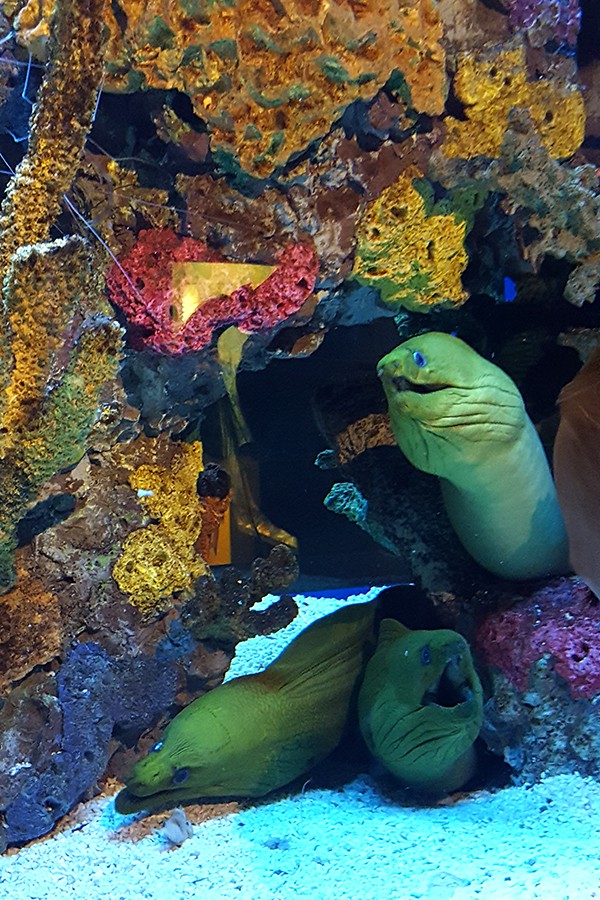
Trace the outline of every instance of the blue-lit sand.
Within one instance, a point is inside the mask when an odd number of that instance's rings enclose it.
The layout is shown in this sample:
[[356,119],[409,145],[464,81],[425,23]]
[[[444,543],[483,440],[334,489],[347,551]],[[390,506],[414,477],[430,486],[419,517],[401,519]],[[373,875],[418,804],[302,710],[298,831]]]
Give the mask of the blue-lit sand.
[[[404,900],[409,897],[436,900],[511,900],[589,900],[600,897],[600,783],[575,776],[556,776],[530,788],[512,787],[493,794],[478,792],[453,803],[422,809],[383,797],[369,776],[361,776],[340,790],[311,790],[310,781],[300,795],[260,804],[240,812],[222,813],[226,807],[212,808],[213,818],[194,825],[193,835],[177,848],[169,844],[159,830],[169,812],[148,818],[118,816],[110,797],[96,798],[69,815],[67,829],[0,859],[0,897],[14,900],[58,900],[67,896],[95,900],[173,900],[195,897],[204,900],[309,900]],[[265,665],[307,621],[331,611],[340,601],[309,600],[303,601],[300,617],[287,633],[242,646],[234,666],[235,675]],[[189,808],[190,821],[198,820],[198,807]]]

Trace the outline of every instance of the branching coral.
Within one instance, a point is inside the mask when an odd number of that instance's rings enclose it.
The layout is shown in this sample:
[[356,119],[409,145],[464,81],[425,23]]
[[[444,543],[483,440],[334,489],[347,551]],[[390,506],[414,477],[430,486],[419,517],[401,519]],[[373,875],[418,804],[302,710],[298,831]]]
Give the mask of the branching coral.
[[468,260],[463,244],[466,226],[465,221],[458,221],[451,215],[427,215],[423,198],[413,185],[413,179],[421,173],[410,168],[369,207],[357,229],[357,259],[354,271],[355,277],[363,283],[378,287],[386,304],[420,310],[427,309],[440,304],[460,305],[467,298],[461,283],[461,275]]
[[[241,286],[224,295],[222,274],[227,262],[204,244],[191,238],[180,237],[167,228],[141,232],[136,244],[108,274],[107,283],[111,299],[123,310],[131,326],[131,337],[134,345],[165,353],[177,354],[203,348],[210,343],[215,329],[235,324],[242,330],[251,332],[267,330],[298,311],[313,289],[318,271],[318,261],[312,248],[306,244],[290,245],[278,255],[279,262],[272,274],[262,273],[260,282],[255,288],[251,287],[249,274]],[[175,265],[187,263],[219,263],[213,267],[213,293],[209,290],[207,299],[186,311],[174,272]]]
[[2,239],[0,246],[0,278],[6,274],[12,256],[20,246],[46,240],[51,226],[59,211],[63,195],[70,187],[92,119],[103,70],[103,34],[102,21],[106,0],[58,0],[52,25],[51,58],[32,116],[28,150],[9,185],[0,216]]
[[[143,87],[180,90],[191,98],[196,113],[207,121],[218,146],[236,155],[246,170],[264,176],[327,131],[349,103],[361,96],[372,96],[388,79],[394,68],[401,70],[411,90],[413,108],[433,115],[443,110],[446,82],[440,18],[432,0],[379,0],[358,6],[349,0],[308,3],[303,0],[290,0],[285,7],[263,0],[248,0],[211,4],[185,0],[126,0],[109,4],[105,20],[110,30],[105,89],[129,92]],[[20,39],[26,43],[40,37],[39,2],[29,2],[29,15],[22,13]]]
[[454,82],[455,93],[465,107],[466,121],[460,121],[449,117],[445,121],[449,132],[443,149],[447,156],[469,158],[479,155],[498,157],[510,110],[515,106],[527,109],[545,148],[553,157],[566,157],[572,155],[582,143],[585,129],[585,114],[583,98],[577,86],[557,78],[540,78],[535,81],[528,81],[524,48],[519,46],[514,49],[505,49],[481,56],[465,53],[460,55]]
[[169,469],[156,465],[141,465],[130,477],[131,487],[138,492],[139,501],[151,522],[145,527],[132,532],[124,543],[122,552],[113,569],[113,576],[121,590],[128,594],[135,605],[144,613],[156,612],[175,592],[188,590],[197,578],[207,573],[208,569],[194,547],[202,528],[204,506],[196,490],[196,484],[203,465],[201,444],[197,442],[192,444],[179,443]]

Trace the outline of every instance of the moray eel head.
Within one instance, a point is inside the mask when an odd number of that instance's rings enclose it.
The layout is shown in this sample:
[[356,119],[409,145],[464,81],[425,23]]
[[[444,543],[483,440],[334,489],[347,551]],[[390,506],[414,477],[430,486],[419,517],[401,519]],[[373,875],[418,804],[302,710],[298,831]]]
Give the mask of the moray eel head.
[[[229,750],[236,730],[235,719],[229,729],[222,720],[219,699],[225,688],[224,684],[216,698],[210,693],[199,698],[183,710],[166,728],[161,739],[146,756],[135,764],[126,782],[126,789],[120,792],[115,803],[117,811],[123,814],[174,806],[200,796],[221,796],[232,795],[237,792],[232,789],[232,772],[228,769],[228,765],[235,771],[237,760]],[[200,720],[200,727],[192,731],[195,718]],[[240,727],[247,727],[247,722]]]
[[367,666],[359,697],[359,719],[362,734],[372,754],[403,783],[429,793],[441,793],[458,788],[473,774],[475,762],[473,744],[481,727],[483,712],[482,688],[474,668],[468,644],[460,634],[449,630],[411,632],[395,621],[383,620],[377,650]]
[[346,728],[367,653],[372,647],[375,601],[351,604],[315,621],[300,633],[263,672],[232,679],[193,701],[172,720],[151,752],[135,765],[124,790],[116,798],[116,810],[123,813],[157,809],[207,797],[254,797],[261,796],[290,782],[326,757],[338,744]]
[[379,361],[377,370],[387,398],[392,429],[397,442],[404,454],[417,469],[444,477],[456,464],[465,465],[471,457],[488,452],[489,442],[511,441],[518,437],[526,421],[524,406],[517,387],[508,376],[492,363],[484,359],[460,339],[444,333],[430,332],[410,339],[393,350]]

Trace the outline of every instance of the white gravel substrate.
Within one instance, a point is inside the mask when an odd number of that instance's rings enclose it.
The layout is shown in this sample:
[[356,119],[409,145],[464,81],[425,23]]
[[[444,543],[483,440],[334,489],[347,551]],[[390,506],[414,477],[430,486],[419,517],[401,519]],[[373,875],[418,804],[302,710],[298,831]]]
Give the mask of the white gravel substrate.
[[[430,808],[414,808],[381,796],[373,782],[365,775],[339,790],[313,790],[197,824],[191,837],[178,848],[171,848],[158,830],[134,842],[125,832],[137,818],[117,815],[111,798],[91,801],[89,816],[82,815],[78,825],[0,859],[0,898],[19,900],[57,900],[74,896],[82,900],[169,900],[192,898],[211,900],[401,900],[418,897],[433,900],[512,900],[589,900],[600,897],[600,783],[577,776],[555,776],[531,787],[512,787],[493,794],[482,792]],[[307,607],[318,605],[320,615],[331,610],[320,599]]]
[[118,830],[127,820],[115,813],[112,799],[103,800],[99,815],[79,830],[65,832],[0,859],[0,896],[17,900],[57,900],[67,897],[101,900],[178,900],[185,897],[206,900],[399,900],[406,898],[509,900],[585,900],[600,896],[600,786],[594,781],[573,776],[555,776],[529,789],[512,787],[493,795],[479,793],[450,806],[421,809],[408,808],[382,799],[367,779],[358,779],[341,791],[313,791],[196,825],[193,836],[180,847],[170,850],[158,832],[135,843],[118,841]]

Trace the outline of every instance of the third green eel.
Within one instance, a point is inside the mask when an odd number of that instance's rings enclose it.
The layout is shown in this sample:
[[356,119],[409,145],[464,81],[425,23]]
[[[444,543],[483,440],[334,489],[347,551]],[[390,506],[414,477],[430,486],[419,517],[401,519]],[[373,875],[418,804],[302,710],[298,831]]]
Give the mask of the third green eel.
[[442,794],[461,788],[474,773],[476,765],[474,745],[483,721],[483,691],[475,669],[468,644],[461,635],[451,630],[411,631],[397,621],[385,618],[381,624],[377,649],[367,666],[358,701],[359,724],[364,740],[371,753],[400,781],[424,793]]
[[507,374],[455,336],[432,331],[404,342],[381,359],[377,367],[388,401],[392,431],[402,452],[416,468],[438,476],[448,516],[463,546],[478,563],[492,573],[508,579],[528,579],[568,571],[566,531],[546,456],[536,431],[527,414],[519,390]]

